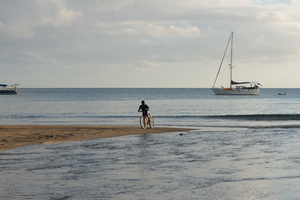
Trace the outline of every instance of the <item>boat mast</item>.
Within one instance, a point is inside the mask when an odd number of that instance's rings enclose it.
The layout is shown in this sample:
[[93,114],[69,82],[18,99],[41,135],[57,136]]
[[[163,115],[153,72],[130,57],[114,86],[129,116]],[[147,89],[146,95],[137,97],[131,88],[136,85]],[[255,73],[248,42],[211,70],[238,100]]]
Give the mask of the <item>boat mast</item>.
[[[229,38],[226,46],[225,51],[222,58],[218,71],[214,82],[213,87],[214,88],[218,77],[223,63],[225,57],[229,44],[232,37],[233,32],[232,32]],[[230,84],[231,86],[231,82],[230,80]]]
[[231,53],[230,68],[230,88],[232,88],[232,75],[233,67],[232,63],[233,55],[233,30],[231,33]]

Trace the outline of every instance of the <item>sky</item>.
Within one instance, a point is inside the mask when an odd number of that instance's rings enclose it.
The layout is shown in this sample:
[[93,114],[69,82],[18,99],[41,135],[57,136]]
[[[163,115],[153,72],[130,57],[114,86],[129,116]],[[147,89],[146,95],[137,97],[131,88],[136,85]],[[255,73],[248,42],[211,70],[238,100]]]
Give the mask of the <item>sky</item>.
[[[257,81],[265,88],[300,88],[300,0],[144,0],[4,0],[0,0],[0,83],[10,84],[17,83],[24,88],[131,88],[209,88],[213,85],[230,33],[234,31],[234,81]],[[221,71],[220,84],[226,86],[229,73]],[[221,70],[226,69],[229,63],[225,60]]]

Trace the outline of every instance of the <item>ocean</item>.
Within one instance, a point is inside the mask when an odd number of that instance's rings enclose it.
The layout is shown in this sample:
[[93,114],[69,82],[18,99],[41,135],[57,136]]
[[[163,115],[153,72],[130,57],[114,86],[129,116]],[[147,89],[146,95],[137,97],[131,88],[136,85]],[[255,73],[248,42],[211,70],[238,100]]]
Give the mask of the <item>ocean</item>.
[[[145,100],[150,108],[150,112],[155,119],[155,125],[160,126],[217,127],[235,127],[239,126],[244,127],[261,126],[265,127],[280,126],[289,126],[300,125],[298,121],[300,117],[299,109],[300,105],[300,89],[262,89],[258,95],[250,96],[220,96],[214,95],[210,89],[188,89],[184,88],[160,89],[153,88],[145,89],[141,88],[137,89],[131,89],[107,88],[103,89],[93,88],[87,88],[77,89],[73,88],[65,89],[38,89],[20,88],[17,95],[4,95],[0,96],[1,124],[60,124],[95,125],[126,125],[133,126],[138,125],[140,113],[137,112],[141,100]],[[287,92],[288,95],[278,95],[279,92]]]
[[[171,133],[144,135],[137,135],[77,142],[30,146],[7,150],[0,152],[0,198],[5,199],[300,199],[300,193],[300,144],[300,89],[268,89],[262,88],[260,94],[253,96],[216,96],[210,89],[202,88],[100,88],[38,89],[20,88],[16,96],[0,96],[1,124],[55,124],[98,125],[118,125],[139,126],[140,113],[137,112],[141,100],[145,100],[155,121],[155,126],[188,127],[196,130],[180,133]],[[277,95],[284,92],[289,95]]]

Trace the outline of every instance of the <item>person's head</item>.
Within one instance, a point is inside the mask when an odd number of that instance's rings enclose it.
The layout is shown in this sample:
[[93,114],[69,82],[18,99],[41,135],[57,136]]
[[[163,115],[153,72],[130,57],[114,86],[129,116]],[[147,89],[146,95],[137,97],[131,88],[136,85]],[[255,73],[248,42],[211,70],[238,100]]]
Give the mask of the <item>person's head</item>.
[[143,99],[141,102],[142,105],[145,105],[145,101]]

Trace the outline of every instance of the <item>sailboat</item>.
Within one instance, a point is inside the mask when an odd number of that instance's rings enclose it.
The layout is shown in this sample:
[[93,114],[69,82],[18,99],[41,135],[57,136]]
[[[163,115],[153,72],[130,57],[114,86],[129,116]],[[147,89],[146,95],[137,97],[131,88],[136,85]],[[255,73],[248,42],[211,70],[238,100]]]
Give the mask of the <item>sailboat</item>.
[[[253,82],[237,82],[233,80],[233,74],[232,76],[233,68],[233,32],[231,32],[225,51],[216,77],[212,88],[213,92],[217,95],[255,95],[259,93],[261,84],[251,81]],[[221,86],[221,88],[215,88],[215,85],[217,80],[225,57],[229,44],[231,45],[231,49],[230,64],[229,63],[230,69],[230,78],[229,87],[227,88]]]

